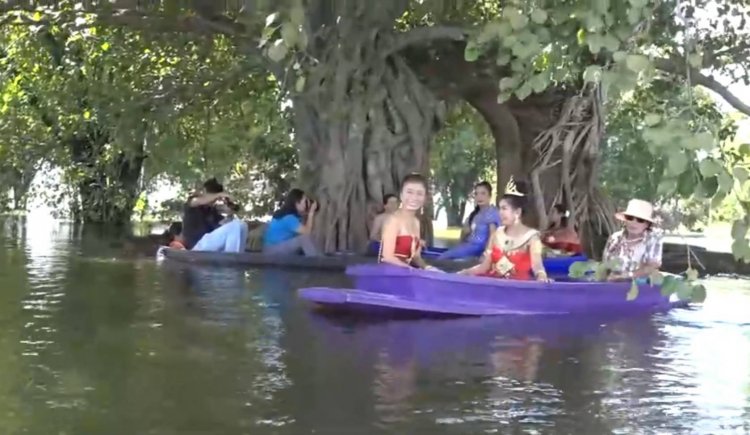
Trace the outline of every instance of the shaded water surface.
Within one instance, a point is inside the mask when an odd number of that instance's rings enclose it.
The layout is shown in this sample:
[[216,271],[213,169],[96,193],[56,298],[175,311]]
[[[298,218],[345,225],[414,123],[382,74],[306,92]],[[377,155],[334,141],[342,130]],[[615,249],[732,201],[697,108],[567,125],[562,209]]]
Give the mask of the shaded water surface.
[[48,222],[22,226],[5,221],[0,246],[0,434],[318,434],[525,433],[598,434],[671,433],[750,433],[750,285],[746,280],[710,279],[708,300],[704,307],[608,323],[597,319],[481,319],[369,322],[319,316],[295,298],[294,289],[308,285],[347,285],[342,276],[282,271],[184,267],[169,263],[157,264],[150,258],[124,258],[106,242],[78,234],[66,225]]

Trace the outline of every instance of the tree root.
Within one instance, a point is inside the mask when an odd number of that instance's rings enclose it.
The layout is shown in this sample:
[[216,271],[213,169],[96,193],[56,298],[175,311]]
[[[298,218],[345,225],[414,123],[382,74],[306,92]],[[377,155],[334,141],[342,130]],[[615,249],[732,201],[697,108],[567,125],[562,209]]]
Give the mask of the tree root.
[[[565,203],[570,211],[570,220],[576,224],[580,231],[587,253],[596,258],[601,252],[601,238],[614,231],[614,207],[598,186],[599,147],[603,137],[603,123],[601,113],[601,95],[598,86],[588,85],[581,93],[568,99],[563,106],[559,119],[555,125],[539,134],[533,144],[533,149],[539,154],[531,174],[536,210],[540,218],[540,227],[544,228],[548,227],[547,212],[555,202]],[[560,178],[556,186],[549,184],[542,186],[541,175],[553,169],[559,170]],[[554,192],[551,203],[545,201],[545,191],[550,198],[550,192]]]

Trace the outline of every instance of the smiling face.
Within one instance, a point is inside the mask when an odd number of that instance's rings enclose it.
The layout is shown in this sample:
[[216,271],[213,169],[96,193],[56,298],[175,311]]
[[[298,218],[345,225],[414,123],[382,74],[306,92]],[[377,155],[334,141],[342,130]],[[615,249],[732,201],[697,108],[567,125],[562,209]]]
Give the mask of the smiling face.
[[624,216],[625,222],[625,226],[628,233],[633,236],[639,236],[643,234],[647,230],[650,225],[648,221],[630,216],[626,215]]
[[520,208],[516,208],[506,199],[502,199],[499,204],[499,212],[502,224],[505,226],[510,226],[516,223],[520,222],[521,215],[522,211]]
[[484,186],[477,186],[474,190],[474,200],[477,206],[484,206],[489,205],[491,198],[491,194],[489,190]]
[[424,206],[426,195],[426,188],[421,182],[408,182],[403,185],[400,195],[401,203],[404,209],[412,211],[420,210]]

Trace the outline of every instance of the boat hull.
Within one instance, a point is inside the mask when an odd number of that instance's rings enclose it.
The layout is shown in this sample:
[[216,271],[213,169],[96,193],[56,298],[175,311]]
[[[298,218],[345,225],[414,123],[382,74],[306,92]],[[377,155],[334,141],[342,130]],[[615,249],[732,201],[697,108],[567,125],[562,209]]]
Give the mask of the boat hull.
[[[604,312],[611,313],[627,313],[670,309],[673,305],[668,298],[662,295],[658,286],[639,285],[639,294],[632,300],[626,300],[631,283],[587,282],[575,281],[546,283],[448,274],[382,265],[357,265],[347,268],[347,274],[353,279],[356,290],[329,289],[301,290],[299,295],[305,299],[328,305],[375,306],[391,306],[395,310],[412,310],[450,313],[460,315],[469,310],[465,315],[527,314],[554,314]],[[344,292],[344,296],[335,296],[335,292]]]
[[[277,267],[307,269],[331,271],[344,271],[347,267],[365,263],[376,264],[378,258],[344,253],[317,257],[307,257],[300,255],[270,255],[258,252],[229,253],[221,252],[206,252],[174,249],[162,246],[158,251],[159,255],[170,260],[188,263],[240,267]],[[566,275],[571,264],[576,261],[585,261],[587,257],[561,257],[543,259],[549,275],[556,276]],[[446,271],[456,271],[476,264],[476,259],[462,261],[432,259],[427,259],[427,263]]]

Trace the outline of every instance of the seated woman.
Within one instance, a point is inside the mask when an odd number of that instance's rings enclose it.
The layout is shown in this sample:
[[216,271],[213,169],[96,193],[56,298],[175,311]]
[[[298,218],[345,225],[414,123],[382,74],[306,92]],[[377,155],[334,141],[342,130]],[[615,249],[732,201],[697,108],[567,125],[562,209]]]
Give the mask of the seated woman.
[[423,207],[427,193],[427,183],[424,177],[418,174],[409,174],[402,180],[400,195],[401,207],[387,218],[383,226],[379,261],[385,263],[402,267],[413,267],[430,270],[438,270],[426,264],[421,257],[421,247],[420,238],[421,230],[419,220],[415,214]]
[[380,249],[380,241],[382,237],[382,230],[384,223],[390,215],[391,216],[399,207],[399,201],[395,194],[386,194],[383,199],[383,203],[384,211],[376,216],[373,221],[372,228],[370,234],[370,242],[368,248],[368,252],[373,255],[377,255]]
[[582,250],[579,237],[574,228],[569,222],[569,212],[563,204],[555,204],[553,207],[549,217],[551,222],[547,230],[543,233],[541,238],[544,245],[555,251],[570,255],[580,254]]
[[263,244],[263,252],[272,255],[289,255],[301,253],[306,256],[316,256],[321,255],[310,237],[314,225],[317,203],[310,201],[301,189],[292,189],[287,195],[280,209],[275,213],[265,230]]
[[548,278],[542,260],[542,245],[538,231],[525,226],[522,222],[523,210],[526,205],[525,186],[517,185],[511,178],[501,199],[499,208],[502,226],[495,231],[490,240],[481,263],[473,267],[459,272],[460,274],[479,275],[522,280],[529,280],[532,276],[532,270],[537,280],[547,282]]
[[646,278],[654,272],[658,270],[661,265],[663,245],[663,234],[661,230],[654,227],[653,205],[646,201],[634,199],[629,202],[626,210],[615,215],[617,219],[624,223],[623,229],[611,235],[604,249],[603,259],[612,269],[608,277],[611,281]]
[[475,208],[469,216],[462,232],[466,236],[463,242],[441,254],[438,259],[458,259],[470,257],[480,257],[484,251],[491,236],[500,225],[500,216],[497,208],[491,205],[492,187],[488,182],[484,181],[475,185],[474,190],[474,200],[476,204]]
[[185,242],[182,236],[182,222],[172,222],[166,232],[168,242],[168,246],[173,249],[186,250]]

